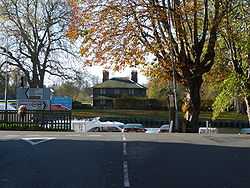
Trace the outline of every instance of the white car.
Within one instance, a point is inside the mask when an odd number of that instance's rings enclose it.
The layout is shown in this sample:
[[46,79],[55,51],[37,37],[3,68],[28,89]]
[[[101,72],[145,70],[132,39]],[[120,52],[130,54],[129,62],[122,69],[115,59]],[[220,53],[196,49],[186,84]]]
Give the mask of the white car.
[[122,128],[118,127],[120,126],[109,124],[103,124],[99,126],[96,126],[88,130],[88,132],[122,132]]
[[171,131],[170,130],[170,125],[169,124],[166,124],[162,125],[159,129],[159,133],[163,133]]
[[100,131],[105,132],[121,132],[124,125],[124,123],[118,122],[109,122],[111,121],[102,122],[98,119],[101,119],[98,117],[96,118],[88,120],[90,119],[75,120],[77,119],[71,121],[73,129],[77,132],[96,132]]
[[162,124],[160,128],[145,128],[147,129],[146,133],[169,133],[170,131],[170,125],[168,124],[164,124],[163,126]]
[[[9,104],[7,104],[7,110],[16,110],[14,107]],[[0,103],[0,110],[5,110],[5,104],[4,103]]]
[[147,131],[142,124],[138,123],[127,123],[129,124],[125,124],[123,128],[123,131],[121,132],[145,132]]

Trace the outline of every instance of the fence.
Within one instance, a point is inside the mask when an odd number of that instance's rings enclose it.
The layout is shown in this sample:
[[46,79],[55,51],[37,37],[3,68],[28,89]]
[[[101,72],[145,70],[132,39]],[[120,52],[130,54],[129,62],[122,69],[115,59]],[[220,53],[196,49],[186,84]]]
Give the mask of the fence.
[[[216,120],[214,121],[209,121],[209,123],[211,127],[222,128],[249,128],[249,123],[248,121],[240,120]],[[200,121],[199,124],[200,127],[205,127],[206,125],[206,121]]]
[[18,115],[17,111],[0,111],[0,129],[5,130],[11,129],[16,130],[51,130],[66,131],[70,131],[71,129],[71,111],[27,111],[27,113],[22,117]]

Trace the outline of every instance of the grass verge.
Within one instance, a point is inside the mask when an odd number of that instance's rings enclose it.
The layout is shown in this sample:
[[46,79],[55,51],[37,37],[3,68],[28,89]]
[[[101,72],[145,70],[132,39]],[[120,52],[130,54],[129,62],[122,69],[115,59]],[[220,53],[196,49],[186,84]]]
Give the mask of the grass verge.
[[[99,110],[93,109],[88,109],[84,110],[73,110],[72,113],[73,118],[91,118],[95,117],[110,118],[129,118],[150,119],[163,120],[168,120],[169,116],[169,112],[167,111],[160,111],[154,110],[156,111],[146,110],[129,110],[111,109]],[[233,112],[223,112],[218,118],[218,120],[243,120],[247,121],[247,115],[240,114]],[[200,120],[210,120],[212,116],[212,112],[201,112],[200,116]],[[184,114],[180,112],[179,112],[178,116],[182,118]]]

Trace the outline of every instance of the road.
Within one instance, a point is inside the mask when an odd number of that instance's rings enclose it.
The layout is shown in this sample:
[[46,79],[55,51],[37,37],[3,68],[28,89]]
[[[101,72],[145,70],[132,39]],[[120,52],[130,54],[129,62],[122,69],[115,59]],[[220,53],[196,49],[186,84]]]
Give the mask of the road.
[[172,134],[110,133],[93,133],[89,134],[71,133],[43,132],[30,132],[0,131],[0,188],[120,188],[124,187],[139,188],[181,188],[185,187],[200,188],[249,188],[250,184],[250,135],[224,135]]

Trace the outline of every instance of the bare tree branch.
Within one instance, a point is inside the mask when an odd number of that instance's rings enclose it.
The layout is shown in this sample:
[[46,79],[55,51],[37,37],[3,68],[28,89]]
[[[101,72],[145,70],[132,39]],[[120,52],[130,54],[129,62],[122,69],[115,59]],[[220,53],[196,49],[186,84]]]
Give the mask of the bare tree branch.
[[[65,34],[71,12],[69,7],[66,1],[56,0],[46,0],[42,1],[38,0],[0,0],[1,11],[0,16],[4,16],[6,19],[0,21],[1,25],[3,26],[0,32],[5,38],[9,38],[9,42],[12,42],[12,46],[6,54],[4,46],[0,46],[1,51],[0,54],[8,56],[11,61],[11,65],[19,67],[24,72],[28,79],[29,85],[32,87],[43,87],[45,74],[52,73],[59,76],[62,72],[59,67],[63,70],[64,66],[52,65],[57,61],[51,61],[60,58],[62,54],[68,54],[72,57],[75,57],[70,43],[66,37]],[[48,63],[55,67],[59,68],[51,70],[50,71],[46,71]],[[58,61],[56,62],[61,64],[63,63]]]

